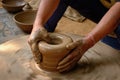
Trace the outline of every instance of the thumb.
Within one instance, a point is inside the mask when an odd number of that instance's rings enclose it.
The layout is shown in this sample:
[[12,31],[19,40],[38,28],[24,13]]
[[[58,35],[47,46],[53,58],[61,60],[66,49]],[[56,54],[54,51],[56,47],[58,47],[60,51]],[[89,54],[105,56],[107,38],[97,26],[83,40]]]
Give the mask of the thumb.
[[74,49],[74,48],[83,44],[83,40],[81,39],[79,40],[78,40],[67,45],[66,46],[67,49]]

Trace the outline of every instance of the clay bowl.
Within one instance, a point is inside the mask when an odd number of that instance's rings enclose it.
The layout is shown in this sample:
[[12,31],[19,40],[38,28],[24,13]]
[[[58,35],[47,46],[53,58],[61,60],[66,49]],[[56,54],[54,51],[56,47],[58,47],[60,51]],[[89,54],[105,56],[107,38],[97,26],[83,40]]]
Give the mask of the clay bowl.
[[27,33],[31,33],[31,31],[33,27],[33,25],[37,11],[35,10],[27,10],[29,11],[25,11],[17,13],[13,18],[13,19],[17,25],[23,32]]
[[7,11],[11,13],[15,13],[23,10],[21,9],[25,6],[26,2],[23,0],[2,0],[2,4],[3,8],[7,10]]

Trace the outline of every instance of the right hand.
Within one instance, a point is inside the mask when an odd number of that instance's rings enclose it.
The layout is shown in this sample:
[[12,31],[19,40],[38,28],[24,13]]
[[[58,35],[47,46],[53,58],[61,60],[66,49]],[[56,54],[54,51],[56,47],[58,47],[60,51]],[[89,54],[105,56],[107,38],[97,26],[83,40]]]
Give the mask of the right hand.
[[69,54],[70,55],[67,55],[64,59],[60,61],[57,67],[58,71],[61,72],[66,72],[72,69],[81,58],[88,49],[90,48],[96,43],[93,36],[90,34],[89,35],[89,36],[84,37],[81,39],[77,41],[71,43],[66,46],[68,50],[69,48],[71,50]]
[[38,44],[41,40],[48,41],[46,42],[50,41],[50,38],[49,38],[47,30],[42,26],[42,27],[37,28],[36,30],[32,30],[32,31],[28,40],[28,42],[30,46],[31,50],[33,54],[33,56],[37,64],[39,64],[41,61],[42,57],[38,47]]

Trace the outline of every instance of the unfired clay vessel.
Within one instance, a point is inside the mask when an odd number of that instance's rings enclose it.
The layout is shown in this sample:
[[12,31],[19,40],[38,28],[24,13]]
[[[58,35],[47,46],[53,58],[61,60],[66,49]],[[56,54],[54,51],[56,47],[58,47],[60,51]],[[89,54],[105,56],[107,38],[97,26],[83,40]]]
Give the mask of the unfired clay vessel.
[[39,67],[45,70],[50,71],[57,71],[56,66],[57,68],[58,63],[68,54],[70,50],[66,48],[66,45],[72,42],[72,39],[66,35],[57,33],[51,33],[49,34],[52,40],[51,39],[51,43],[48,43],[44,41],[40,41],[38,45],[39,47],[39,51],[41,52],[42,56],[42,60],[40,64],[39,63]]
[[26,33],[31,33],[32,27],[33,29],[33,25],[37,11],[38,10],[29,10],[21,12],[20,12],[13,16],[13,19],[19,28]]
[[26,4],[27,3],[23,0],[2,0],[2,2],[1,2],[4,9],[5,9],[9,12],[12,13],[16,13],[22,11],[22,9]]

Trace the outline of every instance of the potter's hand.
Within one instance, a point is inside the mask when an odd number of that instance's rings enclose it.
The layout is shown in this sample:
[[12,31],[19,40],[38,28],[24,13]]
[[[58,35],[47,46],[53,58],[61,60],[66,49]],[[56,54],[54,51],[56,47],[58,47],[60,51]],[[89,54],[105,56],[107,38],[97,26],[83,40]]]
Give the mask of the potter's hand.
[[39,27],[37,30],[33,30],[28,40],[28,42],[32,51],[34,58],[36,62],[36,63],[40,63],[41,59],[41,55],[39,51],[38,45],[38,41],[39,42],[42,40],[46,41],[50,41],[50,38],[49,38],[47,30],[43,27]]
[[82,39],[67,45],[67,48],[72,50],[71,51],[69,54],[70,55],[68,55],[61,61],[60,62],[58,65],[57,70],[58,68],[59,72],[66,72],[72,69],[76,64],[82,56],[90,47],[94,45],[94,41],[91,39],[93,38],[89,39],[91,37],[86,37]]

